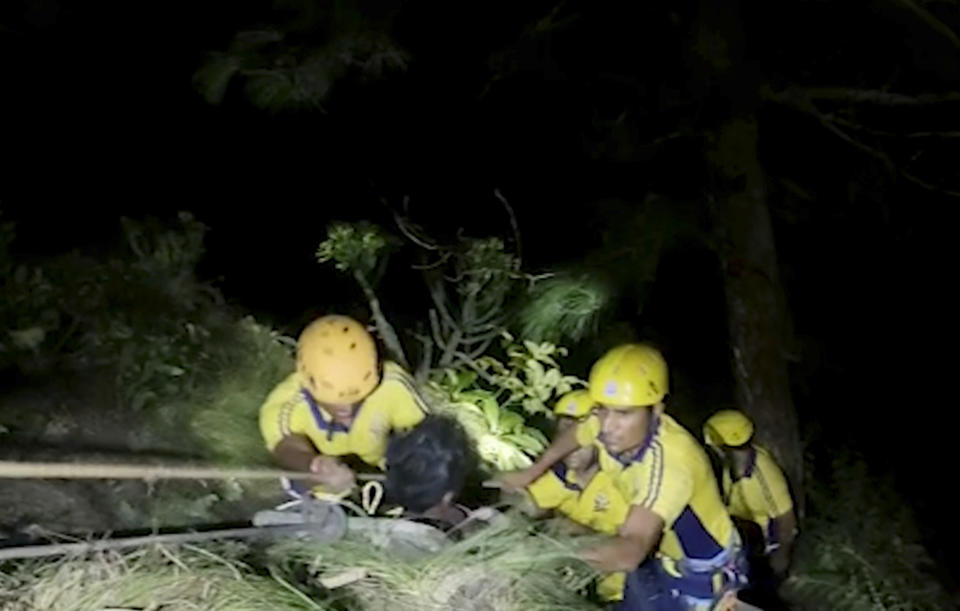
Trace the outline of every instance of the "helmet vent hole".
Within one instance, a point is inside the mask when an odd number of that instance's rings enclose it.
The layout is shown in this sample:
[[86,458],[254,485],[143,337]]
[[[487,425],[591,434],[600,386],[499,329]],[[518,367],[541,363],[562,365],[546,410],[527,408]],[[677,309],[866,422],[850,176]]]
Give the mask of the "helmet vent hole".
[[368,371],[365,375],[363,379],[364,381],[369,380],[373,373],[372,371]]
[[348,333],[350,327],[344,326],[342,330],[344,334],[345,333]]
[[310,375],[312,376],[309,376],[309,382],[311,386],[312,387],[316,388],[316,384],[314,376]]
[[356,342],[354,342],[350,344],[350,349],[352,350],[356,348]]

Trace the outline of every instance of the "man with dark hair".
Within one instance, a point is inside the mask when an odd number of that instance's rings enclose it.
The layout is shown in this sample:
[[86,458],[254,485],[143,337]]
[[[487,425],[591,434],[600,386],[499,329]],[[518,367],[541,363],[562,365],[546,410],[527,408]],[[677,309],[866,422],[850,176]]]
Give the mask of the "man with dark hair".
[[452,527],[465,520],[470,511],[453,502],[462,491],[469,477],[474,473],[477,462],[472,443],[460,424],[452,418],[439,415],[430,415],[408,432],[397,435],[390,440],[386,453],[386,463],[385,500],[403,507],[411,516],[437,522],[446,527]]

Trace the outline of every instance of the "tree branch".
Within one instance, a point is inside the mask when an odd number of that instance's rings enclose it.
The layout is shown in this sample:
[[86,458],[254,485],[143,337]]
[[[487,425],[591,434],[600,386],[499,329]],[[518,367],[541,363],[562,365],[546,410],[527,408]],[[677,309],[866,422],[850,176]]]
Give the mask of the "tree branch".
[[428,279],[427,282],[429,292],[437,310],[440,315],[445,326],[452,330],[457,328],[457,324],[447,308],[445,294],[442,285],[438,282]]
[[942,21],[924,8],[912,0],[893,0],[897,3],[914,13],[918,18],[947,39],[956,47],[960,50],[960,39],[954,31]]
[[475,360],[468,355],[462,352],[455,352],[454,355],[457,361],[467,366],[476,372],[480,378],[492,385],[496,385],[496,380],[480,367],[476,365]]
[[413,337],[423,344],[423,350],[417,370],[415,374],[415,378],[417,382],[421,383],[425,382],[429,374],[431,367],[434,342],[431,338],[420,333],[413,333]]
[[502,204],[507,212],[516,243],[518,261],[522,260],[522,244],[518,225],[514,211],[512,207],[506,199],[501,193],[499,189],[494,189],[494,195]]
[[478,358],[484,354],[491,344],[496,337],[496,336],[485,339],[480,346],[471,351],[470,357],[474,359]]
[[438,268],[442,266],[448,261],[452,254],[453,253],[447,252],[441,256],[441,257],[437,262],[433,263],[426,264],[420,265],[411,265],[411,268],[420,271],[429,271]]
[[438,319],[436,309],[431,308],[429,311],[428,316],[435,344],[438,348],[446,344],[442,336],[439,320]]
[[789,88],[780,92],[767,91],[765,96],[774,100],[794,105],[800,100],[815,100],[844,101],[854,103],[868,103],[893,106],[917,106],[960,102],[960,92],[951,92],[940,94],[923,94],[911,95],[892,93],[876,90],[861,90],[845,88],[825,88]]
[[495,329],[484,334],[466,338],[461,342],[465,345],[470,345],[482,342],[491,341],[500,335],[501,331],[499,328],[495,328]]
[[892,173],[900,174],[907,180],[929,191],[953,197],[960,197],[960,192],[930,184],[911,173],[899,168],[885,152],[869,146],[855,139],[838,127],[834,118],[830,115],[822,113],[810,99],[788,99],[781,100],[800,111],[813,116],[827,129],[859,150],[881,161],[888,169]]
[[919,139],[924,138],[936,138],[945,139],[960,138],[960,131],[928,131],[922,132],[900,133],[878,130],[864,126],[831,114],[825,116],[835,123],[844,127],[872,135],[877,136],[893,138]]
[[405,369],[409,370],[409,366],[401,344],[395,331],[392,326],[387,320],[380,307],[379,301],[368,281],[360,272],[354,272],[354,278],[361,287],[368,301],[372,315],[388,352],[393,359]]

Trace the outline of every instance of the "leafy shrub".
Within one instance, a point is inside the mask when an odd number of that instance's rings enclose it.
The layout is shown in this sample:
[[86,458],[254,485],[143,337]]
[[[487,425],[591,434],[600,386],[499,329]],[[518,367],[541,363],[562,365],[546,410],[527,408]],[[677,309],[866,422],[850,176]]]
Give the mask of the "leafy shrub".
[[477,445],[478,452],[488,467],[499,470],[510,470],[525,467],[547,447],[548,441],[540,430],[527,424],[527,416],[551,416],[550,404],[561,395],[585,383],[576,377],[562,374],[556,357],[566,356],[566,349],[547,343],[519,342],[505,332],[502,338],[502,347],[507,357],[506,364],[488,354],[469,364],[445,369],[435,374],[430,383],[440,406],[459,420]]
[[932,561],[918,541],[914,518],[908,506],[894,491],[892,485],[872,475],[865,460],[853,453],[834,457],[823,474],[807,478],[808,517],[799,539],[794,571],[787,584],[790,597],[803,608],[834,609],[838,611],[901,611],[952,608],[947,595],[933,577]]

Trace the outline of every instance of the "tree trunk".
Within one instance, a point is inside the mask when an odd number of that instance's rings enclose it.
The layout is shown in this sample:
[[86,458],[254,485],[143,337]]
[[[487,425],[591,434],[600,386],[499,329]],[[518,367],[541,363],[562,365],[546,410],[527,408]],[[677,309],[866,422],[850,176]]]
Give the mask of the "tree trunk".
[[802,479],[803,467],[797,415],[790,391],[784,337],[788,315],[779,276],[773,231],[766,199],[763,173],[757,154],[757,121],[754,115],[732,115],[721,122],[717,129],[708,133],[707,155],[713,182],[715,224],[721,239],[719,252],[723,269],[737,404],[754,420],[758,440],[772,451],[791,482],[799,514],[802,510]]

